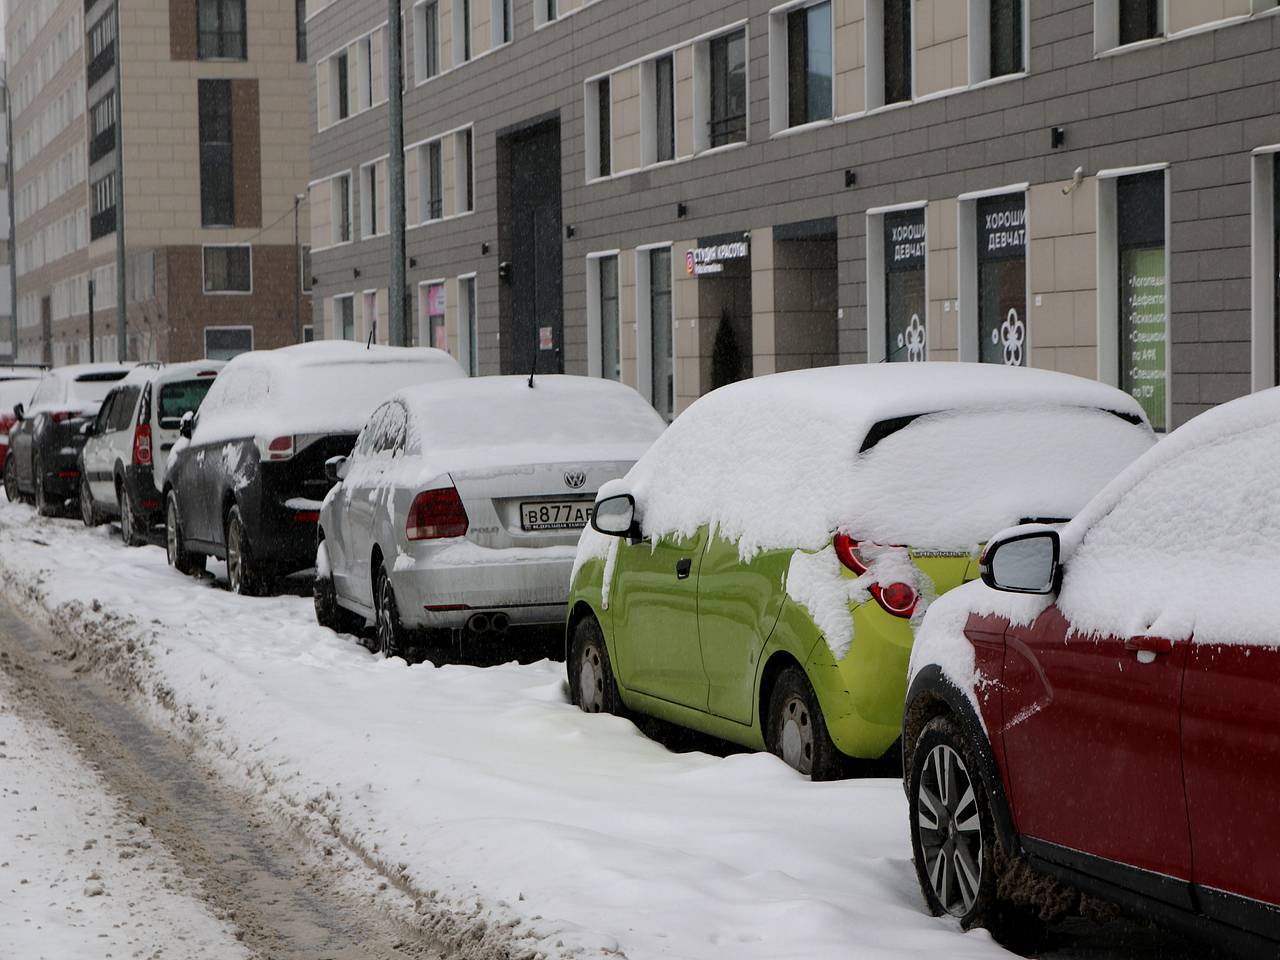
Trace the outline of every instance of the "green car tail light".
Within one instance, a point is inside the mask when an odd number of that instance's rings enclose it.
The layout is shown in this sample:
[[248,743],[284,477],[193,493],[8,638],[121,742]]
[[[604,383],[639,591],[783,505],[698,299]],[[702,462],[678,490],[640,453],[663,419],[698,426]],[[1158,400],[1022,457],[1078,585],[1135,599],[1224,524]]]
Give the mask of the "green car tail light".
[[[872,583],[869,588],[869,592],[883,610],[893,616],[908,619],[912,616],[919,601],[919,594],[914,586],[900,581],[895,581],[888,584]],[[836,554],[842,565],[859,577],[867,573],[870,565],[861,550],[859,542],[843,532],[837,532],[832,540]]]

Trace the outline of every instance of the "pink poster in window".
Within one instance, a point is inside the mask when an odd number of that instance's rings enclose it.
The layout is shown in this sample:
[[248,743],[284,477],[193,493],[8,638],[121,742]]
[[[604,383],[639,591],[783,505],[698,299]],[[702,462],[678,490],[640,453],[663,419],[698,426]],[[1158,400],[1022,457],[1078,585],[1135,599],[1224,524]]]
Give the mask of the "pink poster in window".
[[429,316],[436,316],[443,315],[445,311],[444,296],[444,286],[440,284],[428,286],[427,303],[427,312]]

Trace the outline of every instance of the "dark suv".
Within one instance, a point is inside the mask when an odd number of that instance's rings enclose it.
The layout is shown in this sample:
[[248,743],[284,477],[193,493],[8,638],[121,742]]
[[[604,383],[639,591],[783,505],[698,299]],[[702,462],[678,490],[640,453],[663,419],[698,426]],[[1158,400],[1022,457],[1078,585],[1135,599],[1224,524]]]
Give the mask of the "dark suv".
[[1111,901],[1149,918],[1200,933],[1237,953],[1280,957],[1280,592],[1276,590],[1280,507],[1273,485],[1280,466],[1280,391],[1272,388],[1197,416],[1134,463],[1065,526],[1026,525],[994,536],[981,557],[981,581],[954,591],[929,609],[917,637],[902,735],[915,865],[930,910],[1021,938],[1041,922],[1088,905],[1079,893]]
[[321,341],[267,351],[239,354],[223,368],[195,415],[184,418],[179,441],[173,447],[164,481],[166,540],[169,563],[187,574],[203,569],[208,555],[226,559],[229,584],[237,593],[257,595],[268,591],[276,577],[312,567],[315,559],[316,530],[321,504],[331,485],[324,471],[329,458],[348,455],[363,424],[384,398],[406,386],[465,375],[449,354],[430,348],[369,347],[347,341]]
[[83,428],[95,418],[103,400],[115,384],[128,374],[132,367],[118,364],[69,365],[49,371],[41,380],[28,406],[19,405],[13,410],[18,422],[11,428],[4,476],[5,488],[11,500],[26,497],[33,498],[40,513],[47,516],[62,512],[68,500],[78,497],[80,477],[80,450],[86,438]]

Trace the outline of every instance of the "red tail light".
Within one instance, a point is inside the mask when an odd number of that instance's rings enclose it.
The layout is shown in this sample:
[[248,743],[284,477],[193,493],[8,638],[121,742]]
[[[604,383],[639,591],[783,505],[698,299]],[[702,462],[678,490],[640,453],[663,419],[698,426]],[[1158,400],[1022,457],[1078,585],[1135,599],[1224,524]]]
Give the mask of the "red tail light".
[[[883,585],[876,583],[871,585],[868,590],[883,610],[893,616],[903,618],[910,618],[915,611],[919,598],[917,590],[909,584],[898,581]],[[836,554],[842,565],[859,577],[869,570],[869,564],[861,549],[859,543],[846,534],[837,532],[832,540]]]
[[286,459],[292,456],[294,451],[294,440],[292,436],[285,436],[272,439],[268,445],[269,460]]
[[314,524],[319,522],[320,515],[319,511],[296,511],[293,516],[293,522],[296,524]]
[[56,423],[62,423],[70,420],[76,415],[71,411],[56,411],[48,414],[50,420]]
[[132,452],[132,463],[136,466],[151,466],[153,462],[152,455],[152,438],[150,424],[140,424],[135,427]]
[[406,535],[409,540],[416,541],[466,536],[469,522],[463,503],[455,487],[423,491],[416,496],[410,508],[406,525]]
[[4,416],[0,416],[0,434],[7,434],[17,421],[16,418],[10,415],[6,415]]

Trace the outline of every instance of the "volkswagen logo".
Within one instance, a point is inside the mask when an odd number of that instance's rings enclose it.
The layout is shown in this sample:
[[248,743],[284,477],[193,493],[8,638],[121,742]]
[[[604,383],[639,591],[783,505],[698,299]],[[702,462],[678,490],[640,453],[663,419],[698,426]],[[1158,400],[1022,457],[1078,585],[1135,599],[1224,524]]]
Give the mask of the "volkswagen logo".
[[586,484],[586,476],[585,471],[578,471],[569,471],[564,474],[564,481],[567,487],[571,489],[580,489]]

